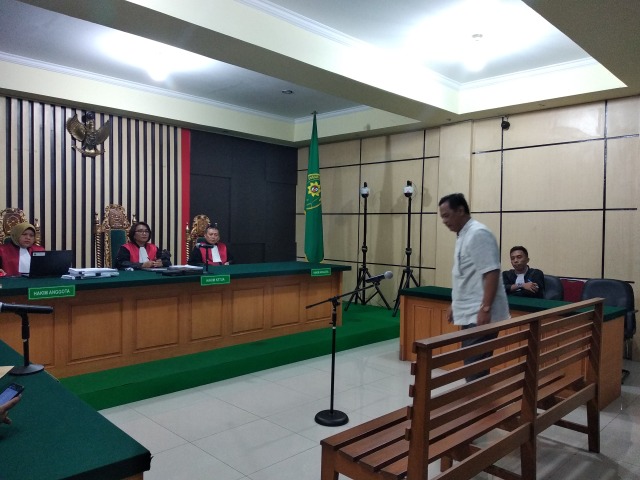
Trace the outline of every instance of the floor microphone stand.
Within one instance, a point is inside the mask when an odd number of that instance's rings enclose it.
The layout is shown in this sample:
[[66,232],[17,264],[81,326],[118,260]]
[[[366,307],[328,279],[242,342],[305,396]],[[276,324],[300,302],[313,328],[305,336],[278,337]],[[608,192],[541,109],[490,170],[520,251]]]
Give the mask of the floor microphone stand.
[[[331,302],[332,306],[331,322],[332,326],[332,342],[331,365],[330,400],[330,408],[327,410],[323,410],[317,413],[314,420],[320,425],[333,427],[345,425],[349,421],[348,417],[344,412],[334,409],[334,395],[335,373],[336,336],[338,299],[342,297],[363,291],[375,285],[369,285],[354,291],[336,296],[330,298],[314,304],[306,306],[306,310],[326,302]],[[374,284],[379,284],[379,282],[371,282]]]
[[45,366],[38,364],[34,364],[30,362],[29,353],[30,326],[28,316],[26,312],[17,313],[22,319],[22,328],[23,354],[24,362],[23,366],[14,366],[9,372],[9,374],[19,376],[34,374],[43,370]]
[[[408,198],[408,212],[407,235],[407,245],[405,250],[406,256],[406,264],[400,281],[392,315],[394,317],[395,317],[399,308],[400,300],[400,293],[402,289],[410,288],[411,279],[417,288],[419,285],[414,276],[411,267],[411,255],[412,251],[411,246],[411,206],[413,191],[410,181],[406,183],[409,185],[405,189],[405,194]],[[409,195],[407,188],[411,187],[411,192]]]
[[373,293],[367,300],[365,292],[361,287],[365,286],[367,282],[367,279],[372,277],[367,266],[367,254],[368,248],[366,243],[367,231],[367,201],[369,194],[366,181],[360,193],[364,200],[363,236],[363,243],[361,248],[362,254],[362,263],[358,273],[356,288],[349,299],[345,308],[346,312],[353,301],[357,305],[359,301],[362,305],[366,305],[374,296],[379,294],[387,309],[391,308],[379,287],[379,282],[375,282],[374,286],[377,292]]

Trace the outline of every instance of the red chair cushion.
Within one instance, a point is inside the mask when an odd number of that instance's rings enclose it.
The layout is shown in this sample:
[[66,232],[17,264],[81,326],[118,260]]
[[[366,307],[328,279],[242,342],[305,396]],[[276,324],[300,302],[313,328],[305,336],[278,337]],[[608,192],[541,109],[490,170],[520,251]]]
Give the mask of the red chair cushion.
[[581,280],[571,279],[565,278],[561,278],[562,283],[564,291],[564,300],[571,302],[576,302],[581,300],[581,296],[585,281]]

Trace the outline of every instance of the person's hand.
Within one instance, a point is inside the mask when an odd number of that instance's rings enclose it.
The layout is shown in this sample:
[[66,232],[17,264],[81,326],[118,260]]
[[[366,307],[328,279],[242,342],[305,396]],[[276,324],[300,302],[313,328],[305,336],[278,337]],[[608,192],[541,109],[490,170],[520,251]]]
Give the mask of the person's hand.
[[536,293],[538,292],[539,288],[537,284],[537,283],[532,282],[528,282],[523,285],[523,287],[524,289],[529,291],[535,294]]
[[477,318],[477,325],[484,325],[490,323],[491,319],[491,312],[484,312],[482,309],[478,311]]
[[143,263],[142,262],[141,268],[152,268],[154,266],[154,262],[150,260],[148,260]]
[[7,275],[5,271],[2,269],[0,269],[0,277],[3,277]]
[[157,259],[152,262],[153,267],[161,267],[163,266],[162,261],[161,259]]
[[11,424],[11,420],[8,416],[8,411],[16,405],[20,400],[22,396],[18,395],[11,400],[0,406],[0,423]]

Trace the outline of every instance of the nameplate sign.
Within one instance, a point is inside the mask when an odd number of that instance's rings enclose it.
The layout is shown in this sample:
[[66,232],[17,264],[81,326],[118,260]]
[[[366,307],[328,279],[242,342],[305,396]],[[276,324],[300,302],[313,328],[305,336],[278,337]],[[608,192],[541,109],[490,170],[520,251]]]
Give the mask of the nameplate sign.
[[65,285],[63,286],[54,286],[48,287],[28,288],[28,299],[30,300],[49,299],[53,298],[70,297],[75,297],[76,293],[75,285]]
[[316,269],[311,269],[311,277],[330,276],[331,274],[331,268],[314,268]]
[[202,275],[201,278],[201,286],[207,286],[225,284],[230,284],[230,275]]

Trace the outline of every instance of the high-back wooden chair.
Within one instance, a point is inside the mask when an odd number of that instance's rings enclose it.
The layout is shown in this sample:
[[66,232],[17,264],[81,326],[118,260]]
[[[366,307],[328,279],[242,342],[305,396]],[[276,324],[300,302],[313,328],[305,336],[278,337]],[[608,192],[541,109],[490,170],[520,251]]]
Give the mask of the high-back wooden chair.
[[94,231],[96,250],[96,263],[98,268],[112,268],[115,264],[115,259],[120,246],[126,243],[128,232],[132,224],[137,221],[134,214],[129,221],[125,208],[121,205],[115,204],[110,204],[105,209],[102,222],[99,219],[98,213],[95,213],[94,226]]
[[187,222],[185,230],[186,236],[186,254],[185,259],[188,259],[196,243],[203,237],[208,226],[212,224],[208,216],[203,214],[199,214],[194,217],[191,228]]
[[[23,210],[16,208],[6,208],[0,212],[0,243],[4,243],[10,239],[10,234],[11,230],[15,225],[20,223],[29,222]],[[42,241],[40,229],[40,225],[38,219],[34,219],[33,224],[35,228],[35,245],[42,245]]]

